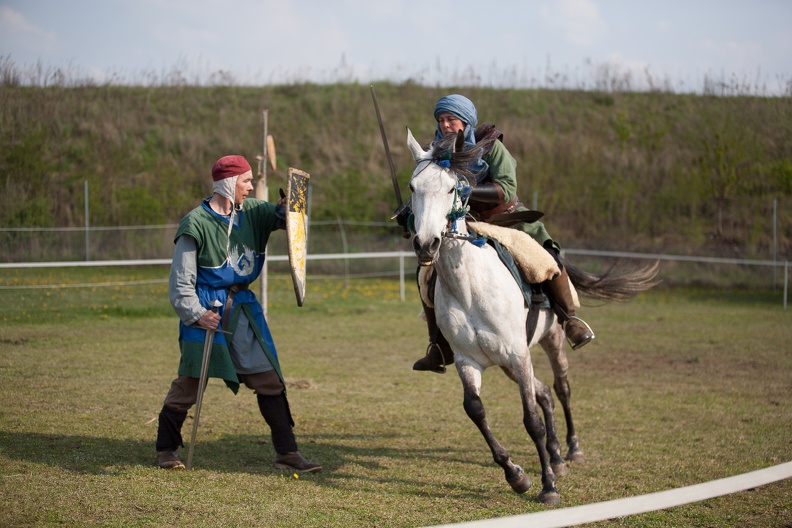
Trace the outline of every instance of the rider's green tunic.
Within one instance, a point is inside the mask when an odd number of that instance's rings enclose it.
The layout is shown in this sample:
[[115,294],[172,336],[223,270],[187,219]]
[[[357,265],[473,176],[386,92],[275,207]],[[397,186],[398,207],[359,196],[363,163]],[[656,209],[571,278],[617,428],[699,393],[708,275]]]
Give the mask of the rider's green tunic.
[[[504,197],[504,203],[508,203],[517,197],[517,162],[508,151],[501,141],[495,141],[490,151],[482,157],[489,165],[488,175],[478,183],[497,183],[501,187]],[[532,223],[522,222],[509,227],[521,230],[528,234],[535,240],[543,245],[547,240],[552,240],[543,223],[538,221]],[[520,205],[515,208],[516,211],[528,211],[526,207]],[[560,248],[554,240],[552,243],[560,250]]]

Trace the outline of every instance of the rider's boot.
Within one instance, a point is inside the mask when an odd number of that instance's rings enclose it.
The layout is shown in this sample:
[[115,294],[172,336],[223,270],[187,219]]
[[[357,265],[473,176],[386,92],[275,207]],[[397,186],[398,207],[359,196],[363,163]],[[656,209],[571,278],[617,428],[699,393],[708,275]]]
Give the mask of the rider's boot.
[[422,371],[429,371],[441,374],[446,372],[446,365],[454,363],[454,354],[449,345],[437,326],[434,309],[429,307],[424,304],[424,311],[426,318],[429,333],[430,343],[427,349],[425,356],[414,363],[413,370]]
[[553,309],[557,316],[565,332],[567,338],[573,350],[579,349],[595,338],[595,335],[587,323],[575,315],[575,307],[569,284],[568,274],[565,268],[561,266],[561,273],[555,278],[546,282],[546,291],[552,300]]

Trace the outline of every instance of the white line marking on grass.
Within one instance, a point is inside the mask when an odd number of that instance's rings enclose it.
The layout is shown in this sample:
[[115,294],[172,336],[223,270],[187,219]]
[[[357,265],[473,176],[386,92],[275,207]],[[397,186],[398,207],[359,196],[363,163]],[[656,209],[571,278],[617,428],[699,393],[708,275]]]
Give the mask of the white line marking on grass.
[[616,518],[669,508],[700,501],[753,488],[792,477],[792,461],[778,465],[735,476],[670,490],[632,497],[585,505],[493,519],[435,526],[434,528],[452,527],[457,528],[561,528]]

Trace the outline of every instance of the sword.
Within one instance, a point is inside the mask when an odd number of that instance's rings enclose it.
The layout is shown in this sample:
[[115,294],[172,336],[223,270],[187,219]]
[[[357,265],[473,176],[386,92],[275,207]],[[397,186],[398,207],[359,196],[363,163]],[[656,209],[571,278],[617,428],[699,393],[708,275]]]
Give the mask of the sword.
[[[216,330],[211,329],[206,332],[199,382],[199,386],[190,443],[188,457],[186,466],[186,470],[190,470],[192,465],[192,460],[202,404],[204,390],[208,375],[208,368]],[[222,306],[218,299],[211,303],[211,310],[216,313],[218,308]]]
[[[376,113],[384,147],[389,167],[395,194],[397,199],[398,205],[391,219],[396,218],[401,213],[405,206],[402,199],[392,159],[386,134],[377,99],[373,85],[370,85],[371,94]],[[403,238],[410,238],[409,230],[405,227],[403,227]]]

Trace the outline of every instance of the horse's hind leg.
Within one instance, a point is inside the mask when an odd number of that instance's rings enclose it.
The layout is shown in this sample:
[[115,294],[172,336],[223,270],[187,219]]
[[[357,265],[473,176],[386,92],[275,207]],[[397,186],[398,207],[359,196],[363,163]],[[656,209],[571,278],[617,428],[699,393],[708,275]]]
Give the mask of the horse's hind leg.
[[464,408],[468,416],[477,426],[491,450],[494,461],[503,468],[506,480],[516,493],[524,493],[531,487],[531,480],[520,466],[513,464],[507,451],[494,437],[486,421],[486,413],[480,397],[481,377],[481,371],[469,365],[456,364],[463,385],[464,393]]
[[539,495],[540,502],[547,505],[555,505],[560,503],[560,494],[555,486],[556,480],[550,461],[550,455],[544,443],[546,433],[546,429],[537,409],[537,401],[535,396],[534,381],[538,381],[533,375],[531,366],[529,364],[526,370],[520,377],[520,388],[523,406],[523,420],[525,428],[535,445],[540,458],[543,488]]
[[[555,424],[555,404],[550,388],[539,379],[534,377],[536,400],[543,412],[546,431],[546,448],[550,457],[550,462],[554,473],[558,476],[566,476],[568,473],[568,467],[564,459],[560,453],[560,443],[558,439]],[[511,368],[501,367],[505,374],[513,381],[519,384],[519,382]]]
[[550,388],[540,380],[534,377],[536,399],[543,412],[546,431],[546,448],[550,457],[550,462],[555,475],[562,477],[568,475],[568,468],[566,462],[560,452],[560,443],[558,439],[555,424],[553,395]]
[[579,438],[576,433],[573,422],[571,410],[571,390],[566,376],[557,376],[554,382],[554,389],[561,403],[564,413],[567,426],[567,444],[569,449],[566,458],[568,460],[577,463],[583,463],[585,459],[584,454],[579,444]]
[[571,391],[567,376],[569,366],[566,351],[563,331],[559,325],[554,325],[553,331],[543,338],[540,344],[548,356],[554,375],[554,389],[564,412],[567,431],[566,440],[568,448],[566,459],[581,464],[585,458],[579,444],[579,438],[575,430],[571,407]]

